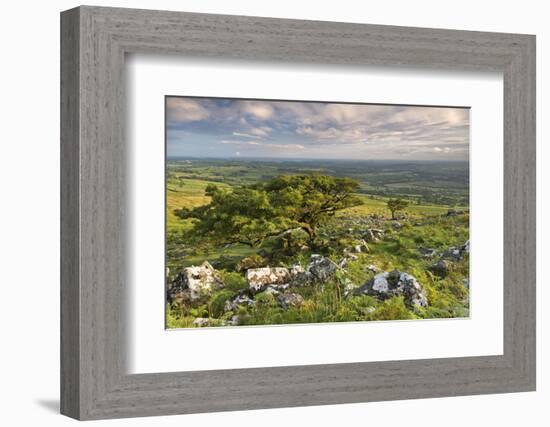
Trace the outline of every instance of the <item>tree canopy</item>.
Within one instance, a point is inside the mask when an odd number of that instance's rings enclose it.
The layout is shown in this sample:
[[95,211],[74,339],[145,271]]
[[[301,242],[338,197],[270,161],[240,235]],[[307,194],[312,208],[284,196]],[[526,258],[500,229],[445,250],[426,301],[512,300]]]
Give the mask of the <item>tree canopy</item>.
[[395,215],[397,211],[400,211],[404,209],[408,206],[408,202],[405,200],[398,198],[394,199],[389,199],[387,203],[387,208],[391,211],[392,219],[396,219]]
[[279,176],[266,182],[229,189],[224,189],[212,184],[207,186],[205,194],[211,197],[210,203],[191,209],[179,209],[174,212],[181,218],[195,218],[193,233],[201,238],[213,240],[219,244],[241,243],[251,246],[258,246],[268,238],[279,235],[293,229],[302,229],[307,233],[311,242],[315,241],[318,227],[338,211],[362,203],[354,194],[360,186],[358,182],[348,178],[339,178],[323,175],[294,175],[290,176]]

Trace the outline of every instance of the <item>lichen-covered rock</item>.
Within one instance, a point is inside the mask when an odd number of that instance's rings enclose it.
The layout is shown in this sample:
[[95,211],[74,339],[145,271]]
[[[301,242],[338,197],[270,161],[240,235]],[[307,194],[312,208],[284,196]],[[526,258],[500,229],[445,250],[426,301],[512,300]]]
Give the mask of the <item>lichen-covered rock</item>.
[[339,268],[337,264],[328,258],[321,255],[315,254],[311,256],[311,261],[307,267],[306,272],[310,277],[312,279],[319,282],[325,282],[334,276],[334,275]]
[[212,292],[221,289],[224,285],[220,278],[218,273],[208,261],[204,261],[200,266],[194,266],[188,267],[178,274],[172,283],[168,293],[169,300],[177,302],[194,302],[212,294]]
[[271,285],[284,285],[290,282],[291,278],[289,269],[281,267],[267,267],[263,268],[247,269],[246,277],[250,290],[255,293],[263,290]]
[[358,295],[369,295],[374,296],[381,300],[384,300],[394,296],[403,296],[406,304],[410,306],[423,307],[427,306],[428,302],[424,290],[415,277],[405,272],[401,272],[397,270],[389,272],[382,272],[378,274],[364,285],[354,291],[353,294]]
[[340,266],[328,258],[318,254],[311,254],[310,263],[304,268],[298,265],[293,266],[290,271],[291,278],[290,285],[296,287],[309,285],[313,283],[323,283],[333,278],[336,272],[348,263],[346,258],[357,259],[357,257],[347,253],[345,258],[340,262]]
[[291,278],[295,277],[305,272],[304,268],[299,264],[293,264],[289,271]]
[[279,304],[283,309],[287,309],[291,307],[296,308],[300,307],[303,304],[304,300],[302,296],[296,293],[283,293],[278,296],[277,300]]
[[224,309],[225,312],[234,311],[232,312],[238,311],[238,308],[242,306],[245,307],[251,307],[255,305],[256,301],[251,298],[245,293],[241,292],[236,296],[232,299],[225,302]]

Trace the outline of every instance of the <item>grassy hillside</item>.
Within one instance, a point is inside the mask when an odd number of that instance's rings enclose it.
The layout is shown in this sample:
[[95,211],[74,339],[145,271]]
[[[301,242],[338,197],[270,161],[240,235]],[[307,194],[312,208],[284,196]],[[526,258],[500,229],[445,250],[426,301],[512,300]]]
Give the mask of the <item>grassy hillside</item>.
[[[433,249],[440,254],[450,247],[459,247],[469,239],[468,192],[468,172],[464,165],[388,164],[361,164],[354,162],[282,162],[202,160],[169,161],[167,179],[167,262],[169,283],[183,268],[208,261],[218,269],[235,292],[246,287],[244,273],[235,271],[240,261],[254,255],[269,259],[269,265],[288,267],[297,262],[306,263],[312,252],[318,252],[337,261],[357,239],[356,235],[368,224],[384,231],[384,238],[368,244],[368,251],[357,253],[335,280],[321,287],[295,289],[306,300],[302,307],[282,310],[266,295],[265,300],[240,315],[246,320],[241,324],[268,324],[364,320],[427,318],[468,316],[469,303],[466,282],[469,276],[469,262],[467,258],[454,262],[452,270],[444,279],[435,275],[429,270],[438,257],[426,257],[422,251],[426,248]],[[178,218],[173,211],[208,204],[211,199],[204,194],[207,185],[213,183],[225,189],[241,185],[248,185],[280,175],[313,172],[329,173],[333,176],[351,176],[361,182],[358,195],[362,204],[340,211],[320,229],[320,246],[314,249],[307,247],[290,254],[279,249],[280,239],[271,238],[255,249],[245,245],[212,246],[196,245],[189,235],[194,220]],[[380,271],[401,270],[415,276],[426,291],[429,302],[428,308],[412,310],[397,298],[381,302],[369,296],[342,298],[342,291],[349,283],[362,284],[375,275],[368,266],[374,266]],[[227,288],[199,306],[191,307],[169,304],[167,308],[167,327],[190,327],[198,316],[211,319],[209,326],[222,325],[228,317],[218,307],[231,297]],[[410,205],[402,212],[398,222],[389,220],[390,213],[386,205],[388,198],[397,196],[407,199]],[[466,212],[455,216],[446,216],[450,208]],[[297,233],[295,241],[304,237]]]

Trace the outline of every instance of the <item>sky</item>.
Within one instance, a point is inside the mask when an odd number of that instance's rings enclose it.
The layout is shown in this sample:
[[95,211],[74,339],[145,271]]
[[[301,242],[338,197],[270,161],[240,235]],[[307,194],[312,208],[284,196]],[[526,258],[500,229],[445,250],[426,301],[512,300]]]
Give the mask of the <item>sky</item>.
[[403,160],[467,160],[469,151],[469,109],[463,108],[309,102],[293,101],[273,101],[182,97],[166,97],[167,157],[238,158],[272,158],[380,160],[384,159]]

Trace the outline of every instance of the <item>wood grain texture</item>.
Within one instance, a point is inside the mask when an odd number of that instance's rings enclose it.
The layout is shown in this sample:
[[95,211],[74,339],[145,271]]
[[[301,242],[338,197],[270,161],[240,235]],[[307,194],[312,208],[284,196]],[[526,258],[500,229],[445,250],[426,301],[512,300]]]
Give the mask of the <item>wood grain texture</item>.
[[79,98],[80,94],[79,77],[79,10],[65,12],[61,21],[61,107],[60,116],[62,125],[60,131],[61,140],[60,155],[60,162],[62,166],[61,183],[61,243],[61,296],[60,300],[61,314],[61,335],[60,339],[61,369],[60,385],[61,389],[61,412],[73,417],[78,417],[80,413],[80,387],[79,376],[80,372],[79,339],[80,312],[79,277],[79,165]]
[[[535,390],[535,36],[355,24],[109,8],[82,7],[62,13],[62,376],[61,385],[62,413],[78,419],[95,419],[298,406]],[[496,356],[190,372],[128,375],[125,367],[126,353],[125,299],[127,282],[126,171],[124,55],[130,53],[175,54],[184,56],[291,62],[295,64],[315,63],[340,66],[382,65],[447,69],[501,71],[504,77],[504,167],[504,355]]]

